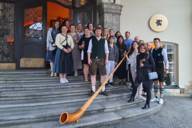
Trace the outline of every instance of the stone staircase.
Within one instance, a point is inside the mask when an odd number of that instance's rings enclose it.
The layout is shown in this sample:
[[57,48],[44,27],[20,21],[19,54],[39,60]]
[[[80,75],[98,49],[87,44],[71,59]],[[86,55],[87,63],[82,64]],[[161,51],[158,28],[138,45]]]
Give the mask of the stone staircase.
[[97,127],[111,124],[119,121],[123,119],[129,119],[136,118],[149,115],[158,111],[162,107],[156,103],[152,103],[151,109],[145,110],[140,110],[144,103],[144,101],[140,99],[136,99],[136,101],[132,103],[127,102],[128,98],[130,95],[130,91],[127,86],[115,85],[111,87],[107,87],[107,91],[109,94],[109,96],[103,96],[99,95],[83,116],[78,123],[68,124],[63,126],[58,123],[60,112],[73,112],[84,104],[87,99],[89,98],[90,84],[89,82],[84,82],[82,76],[74,77],[70,76],[69,79],[70,83],[67,85],[63,85],[58,82],[58,78],[50,78],[46,70],[22,70],[18,71],[0,71],[0,128],[58,128],[91,127]]

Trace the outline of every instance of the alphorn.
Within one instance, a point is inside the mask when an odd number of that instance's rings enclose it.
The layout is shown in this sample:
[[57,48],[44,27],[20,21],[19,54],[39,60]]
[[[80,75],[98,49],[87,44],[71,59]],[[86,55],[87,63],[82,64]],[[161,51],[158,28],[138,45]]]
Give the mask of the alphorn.
[[125,58],[127,58],[127,54],[128,54],[130,50],[129,48],[128,52],[125,53],[123,58],[121,60],[117,65],[110,75],[105,79],[105,80],[100,86],[97,90],[85,103],[81,108],[76,111],[72,113],[64,112],[60,114],[60,116],[59,121],[61,125],[68,123],[78,122],[78,121],[88,108],[93,102],[97,96],[98,96],[102,89],[113,75],[115,72],[119,67],[121,65]]

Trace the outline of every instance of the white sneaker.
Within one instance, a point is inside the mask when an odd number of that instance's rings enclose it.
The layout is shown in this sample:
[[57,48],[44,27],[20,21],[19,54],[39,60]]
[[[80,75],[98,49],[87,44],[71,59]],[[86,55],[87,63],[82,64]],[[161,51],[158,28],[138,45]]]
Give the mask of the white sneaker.
[[164,102],[164,101],[161,97],[159,100],[159,104],[163,104]]
[[62,84],[64,82],[62,78],[60,78],[60,83]]
[[54,73],[54,77],[57,77],[57,73]]
[[158,97],[154,97],[151,101],[152,102],[158,102],[159,104],[159,100]]
[[77,77],[78,76],[78,72],[76,71],[75,70],[74,76]]
[[60,82],[61,84],[65,84],[66,83],[66,79],[62,78],[60,78]]
[[146,98],[142,96],[139,96],[139,99],[146,100]]
[[52,78],[54,75],[54,73],[52,71],[50,75]]
[[70,82],[65,78],[65,82],[68,83]]

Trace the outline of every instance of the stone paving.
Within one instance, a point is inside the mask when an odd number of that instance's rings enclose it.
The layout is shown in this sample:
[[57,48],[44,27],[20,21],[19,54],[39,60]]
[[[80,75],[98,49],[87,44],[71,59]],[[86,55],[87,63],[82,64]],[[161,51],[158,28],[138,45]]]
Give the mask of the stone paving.
[[[132,121],[128,120],[130,121],[124,120],[123,122],[122,120],[120,124],[116,124],[112,126],[109,127],[112,128],[192,128],[192,98],[186,97],[179,97],[167,96],[166,98],[165,96],[166,102],[160,112],[157,113],[153,115],[146,117],[137,119],[133,119]],[[101,128],[107,128],[107,126],[105,126]]]

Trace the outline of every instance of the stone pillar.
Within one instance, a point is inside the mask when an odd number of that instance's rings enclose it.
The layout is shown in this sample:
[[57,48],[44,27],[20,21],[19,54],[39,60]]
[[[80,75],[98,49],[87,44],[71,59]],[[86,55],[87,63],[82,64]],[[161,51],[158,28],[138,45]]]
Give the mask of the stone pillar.
[[98,16],[99,20],[98,23],[105,27],[110,28],[111,28],[115,31],[120,30],[120,17],[122,9],[122,5],[117,4],[113,2],[105,2],[107,1],[103,2],[105,1],[101,2],[98,6]]

